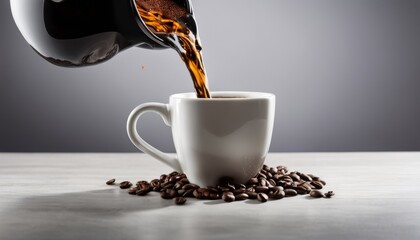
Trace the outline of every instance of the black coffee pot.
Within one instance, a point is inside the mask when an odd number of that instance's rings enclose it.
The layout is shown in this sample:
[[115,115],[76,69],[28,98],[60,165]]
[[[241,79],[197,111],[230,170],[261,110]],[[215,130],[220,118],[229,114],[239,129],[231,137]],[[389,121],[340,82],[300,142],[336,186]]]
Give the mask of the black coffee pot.
[[[26,40],[38,54],[48,61],[59,66],[72,67],[87,66],[103,62],[111,58],[121,51],[134,46],[151,49],[163,49],[168,47],[161,39],[149,31],[137,11],[135,0],[10,0],[11,8],[14,19],[19,29]],[[173,0],[178,4],[186,8],[189,14],[193,14],[190,0]]]

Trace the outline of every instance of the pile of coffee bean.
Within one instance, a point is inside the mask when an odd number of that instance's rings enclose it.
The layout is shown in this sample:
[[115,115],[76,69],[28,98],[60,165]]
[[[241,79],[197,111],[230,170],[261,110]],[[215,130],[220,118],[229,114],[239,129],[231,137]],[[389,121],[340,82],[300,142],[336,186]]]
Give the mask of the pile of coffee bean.
[[[232,178],[224,177],[220,179],[220,183],[216,186],[201,187],[190,182],[185,174],[181,173],[175,171],[167,175],[165,174],[161,175],[159,179],[155,179],[150,182],[146,181],[138,181],[135,185],[127,180],[119,183],[120,189],[128,189],[128,193],[132,195],[144,196],[153,191],[159,192],[162,198],[167,199],[173,199],[174,203],[178,205],[186,204],[187,198],[205,199],[210,200],[222,199],[227,202],[239,201],[249,199],[256,199],[261,202],[267,202],[269,199],[274,200],[301,195],[308,195],[314,198],[330,198],[335,195],[333,191],[328,191],[326,194],[321,191],[327,183],[315,175],[302,173],[297,171],[289,172],[286,166],[278,166],[275,168],[264,165],[261,171],[255,177],[250,179],[246,184],[236,184]],[[114,185],[116,181],[114,178],[106,182],[107,185]]]

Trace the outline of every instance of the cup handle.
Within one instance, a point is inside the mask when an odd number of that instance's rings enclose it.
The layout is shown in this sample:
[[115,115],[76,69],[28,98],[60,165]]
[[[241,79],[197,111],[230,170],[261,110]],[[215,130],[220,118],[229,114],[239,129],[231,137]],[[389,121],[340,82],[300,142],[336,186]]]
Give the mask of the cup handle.
[[150,155],[160,161],[168,165],[172,168],[177,171],[182,172],[181,166],[177,157],[172,156],[159,150],[152,146],[139,136],[136,128],[139,117],[143,114],[147,112],[154,112],[161,116],[163,120],[167,126],[171,126],[170,110],[170,106],[168,104],[156,103],[146,103],[138,106],[131,112],[128,118],[127,125],[127,132],[130,139],[133,144],[139,149],[145,153]]

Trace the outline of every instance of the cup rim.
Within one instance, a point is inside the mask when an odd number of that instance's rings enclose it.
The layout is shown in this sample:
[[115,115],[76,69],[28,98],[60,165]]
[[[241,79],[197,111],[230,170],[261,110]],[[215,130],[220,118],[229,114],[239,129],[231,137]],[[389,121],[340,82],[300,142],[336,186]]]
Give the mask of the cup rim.
[[261,92],[239,91],[212,91],[211,94],[212,98],[197,98],[195,92],[181,93],[174,94],[170,96],[170,99],[179,99],[193,101],[246,101],[260,99],[275,99],[275,95],[271,93]]

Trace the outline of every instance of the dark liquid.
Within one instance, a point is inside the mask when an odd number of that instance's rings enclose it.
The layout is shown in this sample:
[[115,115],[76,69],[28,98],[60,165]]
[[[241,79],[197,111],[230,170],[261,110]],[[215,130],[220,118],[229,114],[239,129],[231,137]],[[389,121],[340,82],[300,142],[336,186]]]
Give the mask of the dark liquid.
[[175,3],[177,1],[169,0],[136,0],[137,8],[139,14],[150,31],[160,38],[168,45],[177,51],[188,69],[192,78],[196,92],[198,98],[210,98],[209,91],[207,85],[207,79],[202,57],[201,50],[202,49],[197,35],[195,35],[191,28],[196,27],[195,20],[192,15],[186,13],[185,9]]

